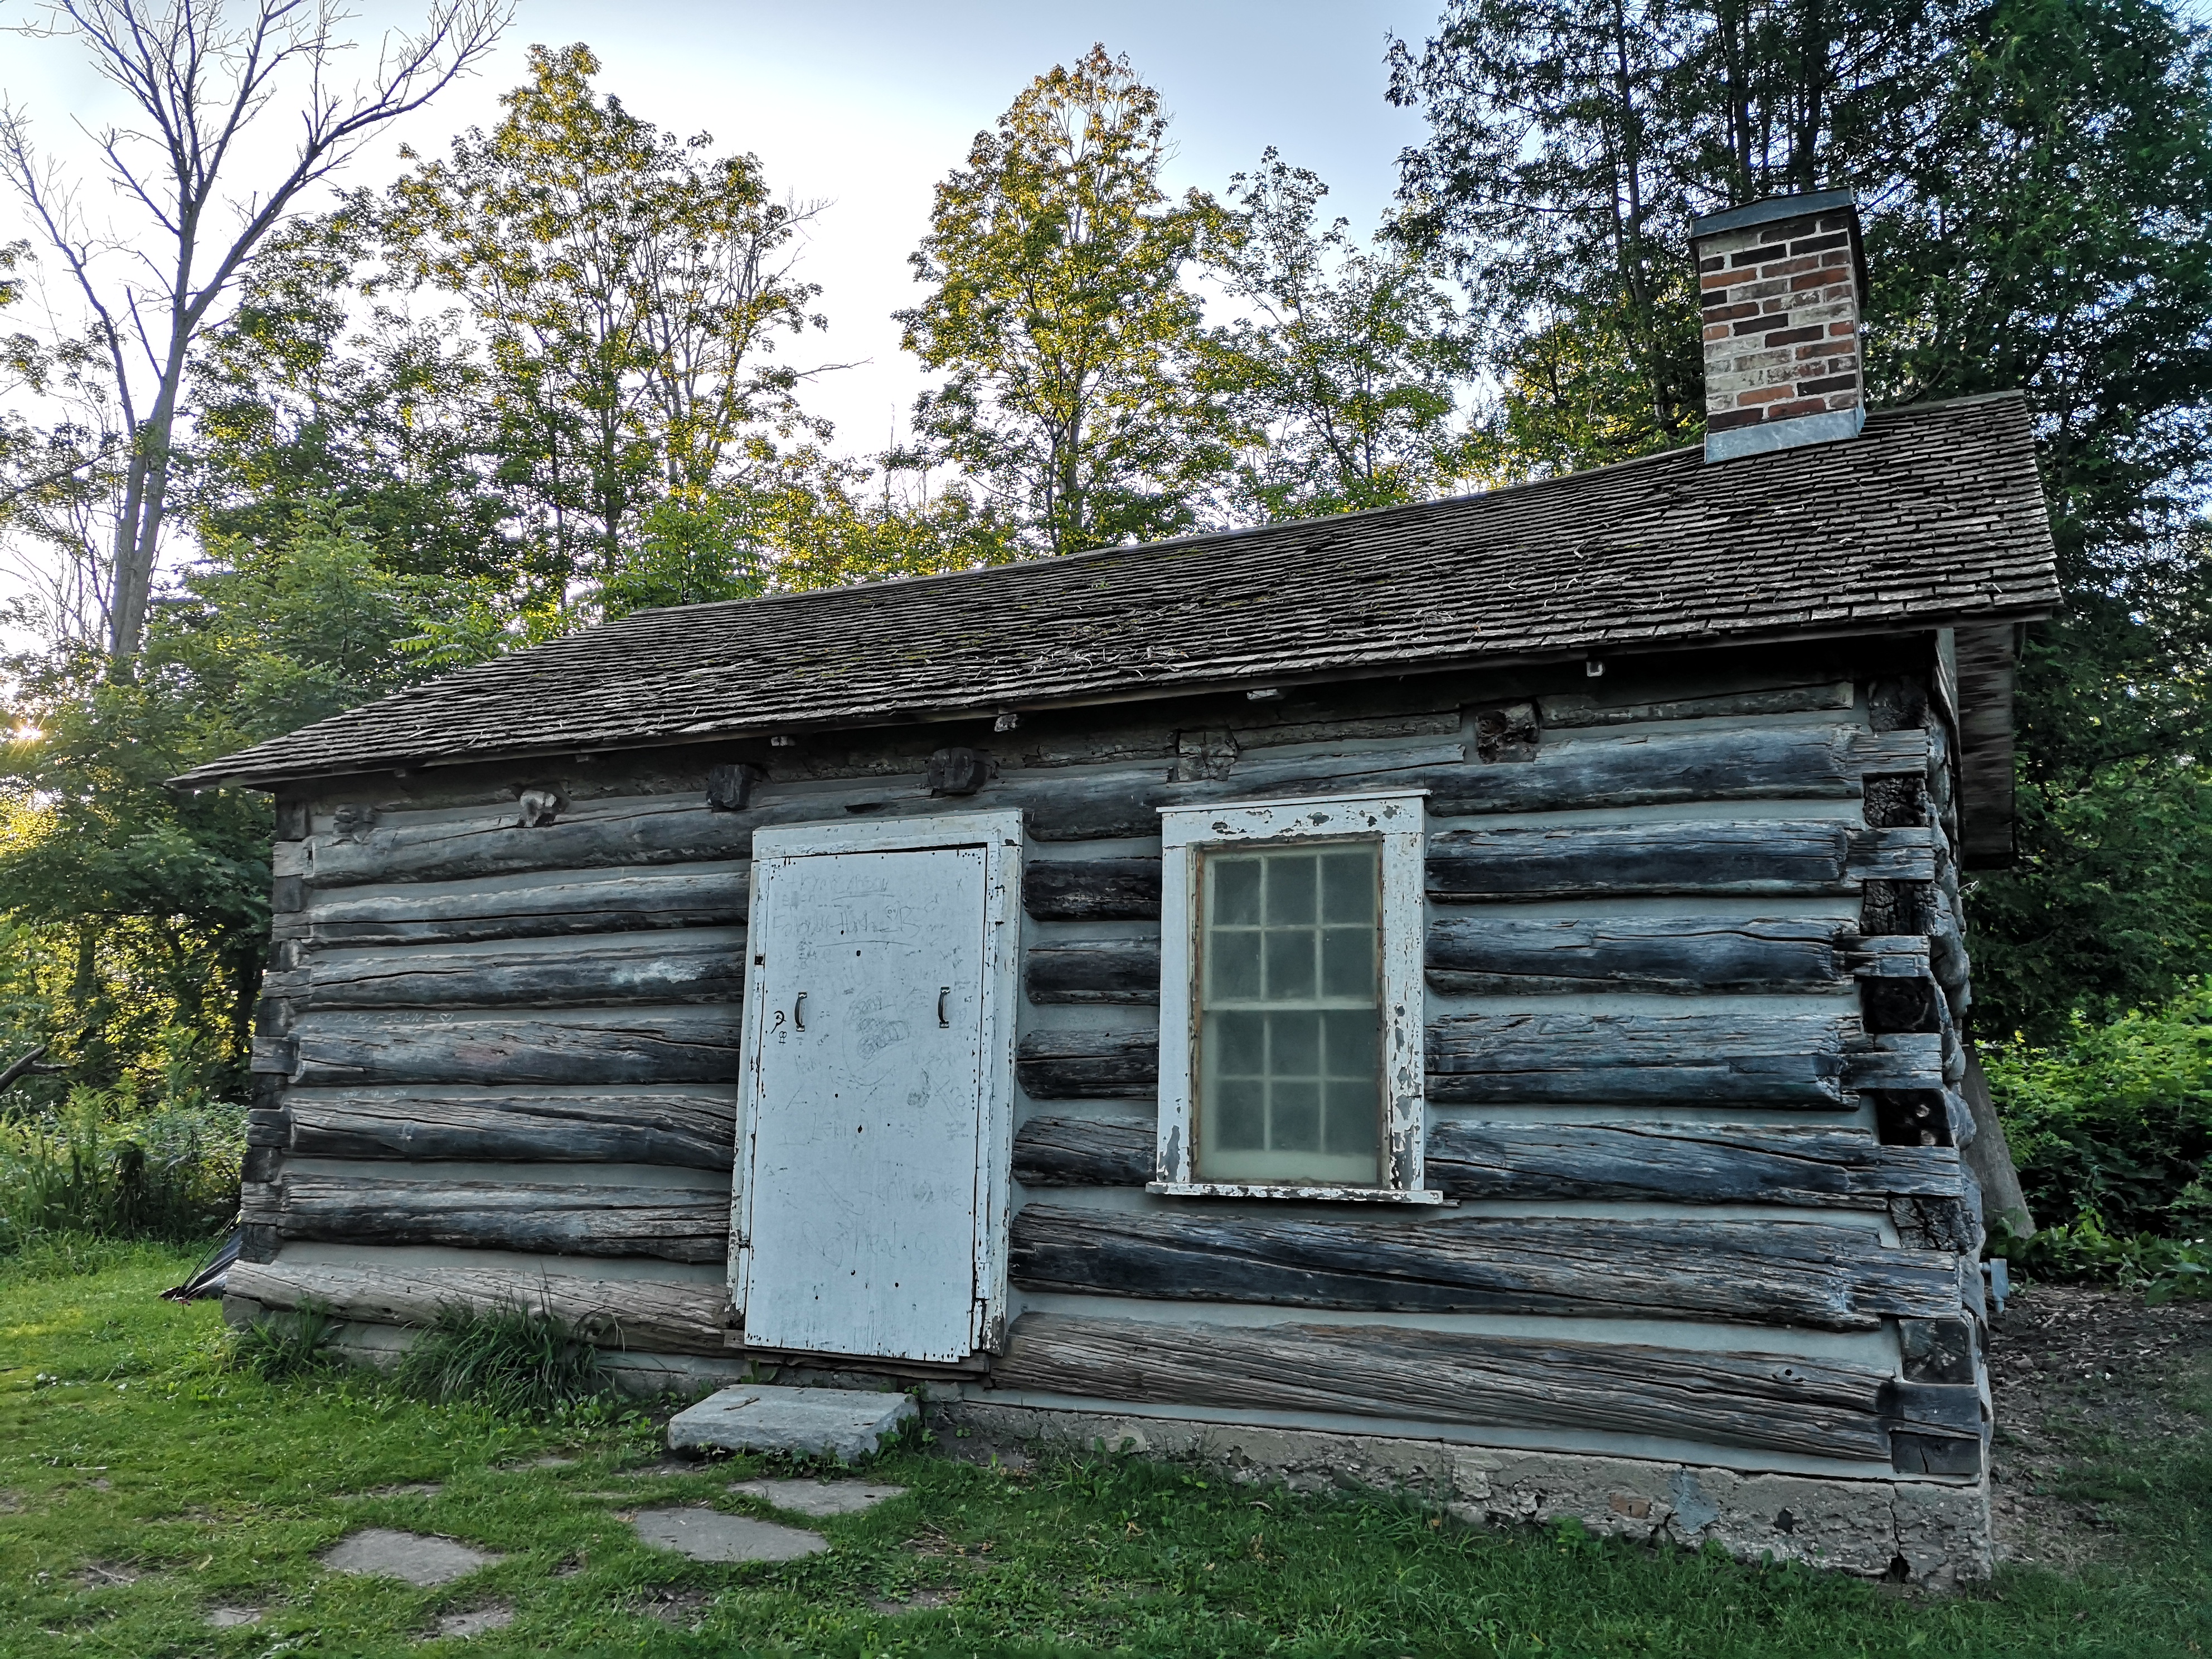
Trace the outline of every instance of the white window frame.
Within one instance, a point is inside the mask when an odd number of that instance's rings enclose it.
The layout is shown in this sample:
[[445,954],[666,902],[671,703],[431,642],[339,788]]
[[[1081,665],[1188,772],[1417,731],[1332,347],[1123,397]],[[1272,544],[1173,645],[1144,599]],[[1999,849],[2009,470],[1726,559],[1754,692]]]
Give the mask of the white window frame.
[[[1444,1194],[1425,1188],[1425,987],[1422,967],[1425,921],[1425,791],[1161,808],[1164,864],[1158,1176],[1146,1190],[1170,1196],[1441,1204]],[[1207,1182],[1195,1176],[1194,1144],[1200,852],[1224,848],[1348,839],[1380,842],[1384,1174],[1374,1186]]]

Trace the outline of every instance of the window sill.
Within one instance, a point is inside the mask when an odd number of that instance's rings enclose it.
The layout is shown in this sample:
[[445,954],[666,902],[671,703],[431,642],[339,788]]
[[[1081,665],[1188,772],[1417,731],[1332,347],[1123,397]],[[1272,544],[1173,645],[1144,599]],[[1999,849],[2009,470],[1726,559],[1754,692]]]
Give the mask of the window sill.
[[1443,1192],[1431,1189],[1401,1189],[1371,1187],[1224,1182],[1152,1182],[1147,1183],[1146,1191],[1157,1195],[1192,1198],[1265,1199],[1328,1202],[1389,1203],[1435,1206],[1450,1202]]

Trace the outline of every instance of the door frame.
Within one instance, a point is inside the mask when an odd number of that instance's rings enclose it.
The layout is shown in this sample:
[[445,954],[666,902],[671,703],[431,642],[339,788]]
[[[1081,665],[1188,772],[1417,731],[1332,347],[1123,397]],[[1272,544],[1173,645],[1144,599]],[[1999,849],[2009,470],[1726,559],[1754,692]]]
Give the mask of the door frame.
[[[753,868],[763,860],[981,847],[985,854],[985,908],[981,963],[981,1090],[970,1352],[996,1352],[1002,1349],[1006,1326],[1008,1235],[1011,1213],[1011,1160],[1016,1096],[1015,1066],[1019,1010],[1020,902],[1024,848],[1024,813],[1013,810],[931,814],[884,820],[830,822],[760,829],[753,837]],[[729,1296],[741,1319],[751,1229],[750,1183],[759,1084],[760,1042],[766,1030],[765,974],[757,971],[753,931],[762,907],[749,903],[742,1014],[740,1091],[732,1171],[731,1245],[726,1263]]]

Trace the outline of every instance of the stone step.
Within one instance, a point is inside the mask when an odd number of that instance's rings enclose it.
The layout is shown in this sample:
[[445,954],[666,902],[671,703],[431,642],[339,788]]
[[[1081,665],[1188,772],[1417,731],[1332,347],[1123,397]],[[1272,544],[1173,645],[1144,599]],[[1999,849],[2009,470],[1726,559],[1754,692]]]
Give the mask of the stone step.
[[673,1417],[669,1423],[667,1443],[672,1450],[753,1451],[831,1457],[850,1463],[877,1454],[884,1439],[918,1414],[915,1401],[906,1395],[830,1388],[741,1385],[723,1389]]

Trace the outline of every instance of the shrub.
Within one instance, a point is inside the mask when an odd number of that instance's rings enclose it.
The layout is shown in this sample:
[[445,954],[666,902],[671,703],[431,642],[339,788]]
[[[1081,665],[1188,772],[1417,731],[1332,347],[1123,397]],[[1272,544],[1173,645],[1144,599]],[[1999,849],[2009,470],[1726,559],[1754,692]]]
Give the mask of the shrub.
[[463,1304],[445,1304],[402,1358],[396,1374],[402,1386],[438,1402],[470,1399],[510,1414],[544,1414],[604,1394],[610,1388],[600,1353],[584,1330],[559,1317],[513,1302],[482,1310]]
[[2075,1222],[2043,1229],[2031,1238],[2009,1237],[1991,1242],[1990,1254],[2002,1256],[2026,1278],[2060,1280],[2103,1280],[2143,1293],[2148,1302],[2212,1297],[2212,1238],[2169,1239],[2146,1233],[2122,1238],[2107,1232],[2093,1214]]
[[205,1237],[224,1226],[236,1213],[244,1141],[244,1109],[191,1091],[171,1096],[152,1111],[141,1109],[133,1091],[77,1088],[58,1109],[27,1121],[0,1123],[0,1253],[14,1252],[46,1234],[61,1232],[182,1242]]
[[328,1368],[333,1361],[328,1347],[333,1334],[331,1312],[326,1305],[306,1298],[293,1313],[264,1316],[233,1333],[228,1347],[227,1362],[234,1369],[248,1371],[266,1380],[277,1381]]
[[[2195,1236],[2212,1229],[2212,978],[2205,978],[2160,1008],[2134,1012],[2101,1026],[2077,1018],[2064,1043],[2043,1049],[2016,1043],[1984,1049],[1984,1062],[2030,1207],[2048,1222],[2093,1218],[2096,1237]],[[2084,1242],[2085,1260],[2104,1249]]]

